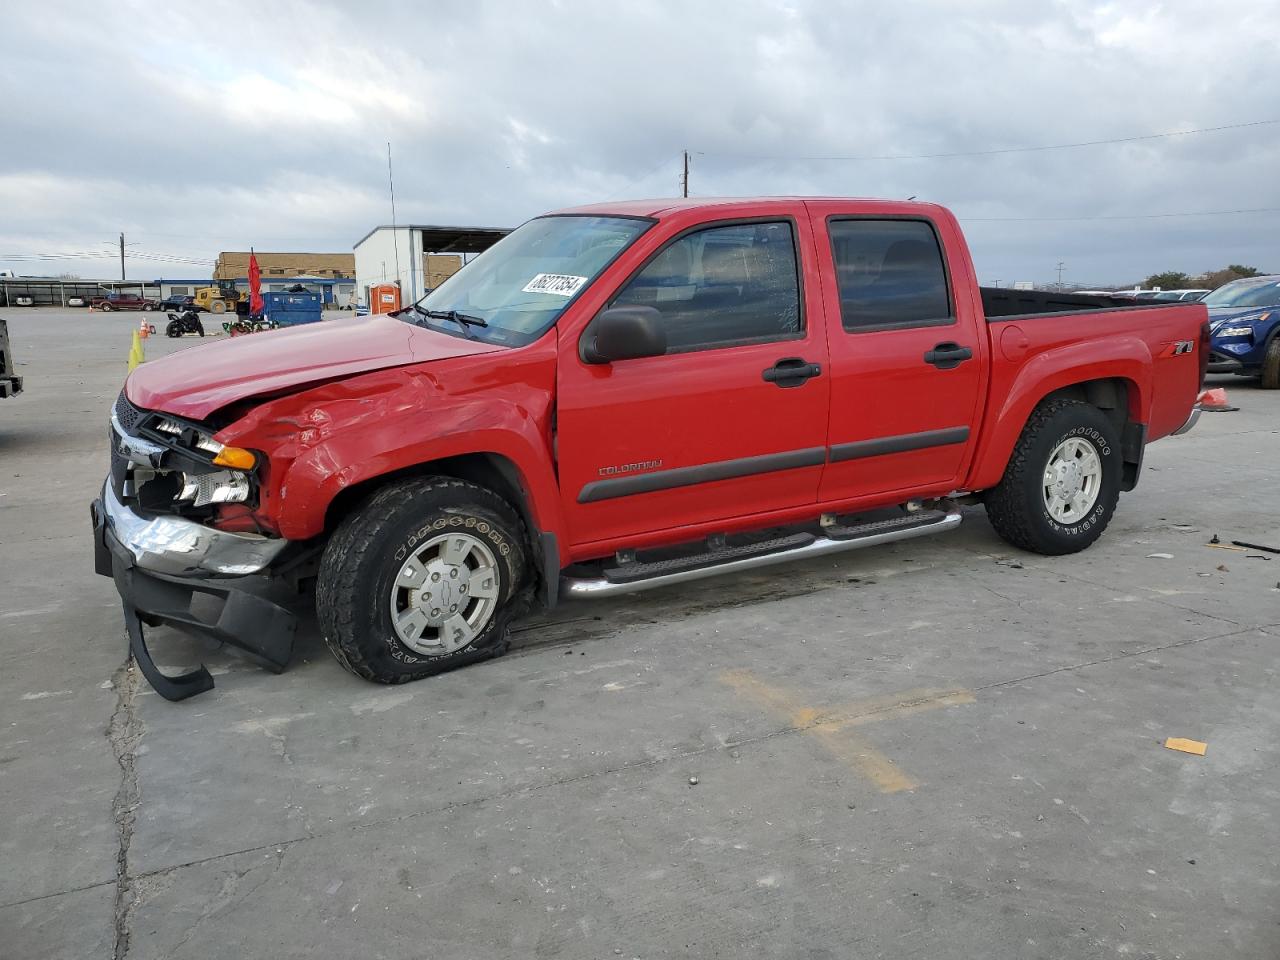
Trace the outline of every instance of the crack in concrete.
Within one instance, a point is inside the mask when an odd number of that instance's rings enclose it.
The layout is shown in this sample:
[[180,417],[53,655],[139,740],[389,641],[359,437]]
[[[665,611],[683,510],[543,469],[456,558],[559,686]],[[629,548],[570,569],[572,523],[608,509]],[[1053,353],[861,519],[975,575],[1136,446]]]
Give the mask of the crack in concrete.
[[129,951],[130,924],[136,904],[129,872],[129,852],[133,836],[136,810],[141,801],[135,767],[136,747],[143,734],[143,727],[134,707],[139,678],[130,657],[116,672],[113,681],[117,695],[117,704],[106,733],[121,772],[120,784],[113,800],[112,811],[117,830],[118,840],[113,917],[113,960],[125,960]]

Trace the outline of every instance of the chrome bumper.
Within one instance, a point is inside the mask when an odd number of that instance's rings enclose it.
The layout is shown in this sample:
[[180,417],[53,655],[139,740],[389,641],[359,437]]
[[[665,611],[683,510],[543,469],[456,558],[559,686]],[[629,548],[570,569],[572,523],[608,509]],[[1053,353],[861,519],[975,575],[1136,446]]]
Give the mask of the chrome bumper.
[[111,484],[106,483],[101,500],[107,525],[113,535],[130,553],[140,569],[172,576],[241,576],[257,573],[265,569],[287,545],[288,540],[255,534],[221,531],[202,524],[176,517],[143,518],[118,501]]
[[1174,431],[1172,435],[1180,435],[1185,434],[1191,430],[1196,424],[1202,412],[1200,405],[1194,405],[1187,419],[1184,424]]

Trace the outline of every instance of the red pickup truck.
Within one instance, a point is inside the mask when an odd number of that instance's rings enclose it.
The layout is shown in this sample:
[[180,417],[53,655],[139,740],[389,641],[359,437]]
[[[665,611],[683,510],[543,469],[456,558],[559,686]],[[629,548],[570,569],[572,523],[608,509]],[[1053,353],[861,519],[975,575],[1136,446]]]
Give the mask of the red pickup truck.
[[98,297],[91,299],[90,304],[92,308],[108,312],[114,310],[134,310],[153,311],[159,308],[158,301],[131,294],[111,294],[106,296]]
[[[1191,427],[1206,366],[1208,330],[1204,306],[980,289],[960,228],[949,211],[931,204],[843,199],[635,201],[562,211],[527,222],[418,303],[395,314],[343,320],[203,346],[139,366],[113,409],[111,475],[93,509],[99,571],[116,577],[137,659],[157,689],[176,699],[212,685],[206,672],[167,678],[150,663],[141,623],[172,623],[243,647],[277,670],[288,662],[295,618],[260,589],[278,579],[311,586],[325,640],[344,667],[367,679],[395,684],[503,652],[509,622],[532,602],[604,596],[948,530],[960,523],[962,504],[982,502],[997,533],[1017,547],[1050,555],[1082,550],[1103,532],[1122,492],[1137,484],[1146,443]],[[216,615],[198,615],[196,593],[223,599]]]

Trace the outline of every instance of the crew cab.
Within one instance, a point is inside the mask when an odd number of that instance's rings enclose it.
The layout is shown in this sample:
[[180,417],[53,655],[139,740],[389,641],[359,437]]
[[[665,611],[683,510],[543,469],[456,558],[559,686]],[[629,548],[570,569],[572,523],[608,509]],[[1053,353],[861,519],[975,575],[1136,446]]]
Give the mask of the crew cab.
[[[325,640],[342,666],[372,681],[399,683],[504,652],[510,621],[531,603],[604,596],[945,531],[962,521],[962,505],[982,502],[997,533],[1016,547],[1049,555],[1083,550],[1104,531],[1121,494],[1138,484],[1145,444],[1191,427],[1207,358],[1206,308],[1198,304],[1136,305],[1129,299],[980,289],[958,221],[941,206],[895,200],[781,199],[622,202],[560,211],[527,222],[417,303],[394,314],[346,319],[188,349],[135,369],[111,412],[111,471],[93,513],[98,571],[116,578],[135,657],[159,692],[176,700],[213,685],[206,671],[166,677],[149,658],[142,623],[170,623],[247,649],[277,671],[288,663],[296,618],[264,588],[284,580],[311,589]],[[209,614],[197,594],[224,601]]]
[[112,294],[105,296],[93,298],[89,303],[92,308],[104,311],[121,310],[135,310],[152,311],[158,309],[159,305],[158,301],[131,294]]

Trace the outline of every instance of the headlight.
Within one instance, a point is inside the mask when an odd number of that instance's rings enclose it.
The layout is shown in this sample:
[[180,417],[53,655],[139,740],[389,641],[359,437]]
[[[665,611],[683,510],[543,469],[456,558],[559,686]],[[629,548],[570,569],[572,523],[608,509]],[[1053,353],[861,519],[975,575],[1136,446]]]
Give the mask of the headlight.
[[249,478],[243,472],[223,470],[204,474],[183,474],[183,489],[176,500],[181,501],[191,501],[196,508],[215,503],[243,502],[248,499],[250,492]]
[[1224,327],[1217,331],[1218,337],[1229,337],[1252,336],[1254,329],[1250,326],[1234,326],[1230,327]]
[[251,451],[240,448],[226,446],[215,440],[211,434],[164,417],[153,424],[152,429],[181,439],[185,445],[212,455],[213,462],[217,465],[239,470],[253,470],[257,461],[256,455]]

